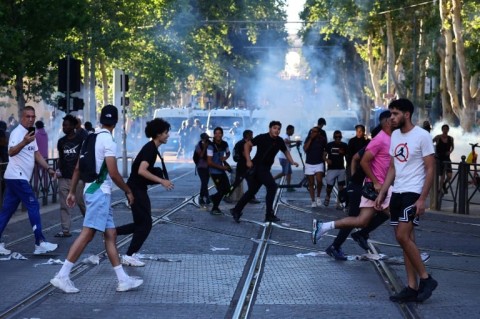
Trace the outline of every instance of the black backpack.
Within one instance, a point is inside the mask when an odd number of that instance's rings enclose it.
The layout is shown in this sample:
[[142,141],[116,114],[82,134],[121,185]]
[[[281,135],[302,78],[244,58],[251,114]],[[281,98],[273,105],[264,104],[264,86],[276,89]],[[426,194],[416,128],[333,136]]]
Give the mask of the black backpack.
[[246,141],[242,140],[238,142],[237,142],[234,147],[233,151],[233,155],[232,157],[234,162],[238,162],[241,158],[243,155],[242,156],[243,150],[243,148],[245,144],[245,142]]
[[98,133],[92,133],[88,135],[82,144],[79,157],[79,163],[80,179],[86,183],[90,183],[96,181],[102,184],[106,177],[106,165],[104,160],[99,174],[96,173],[96,166],[95,145],[98,134],[105,133],[107,132],[100,132]]
[[[194,161],[195,165],[198,165],[199,161],[201,158],[197,151],[196,152],[196,147],[193,153],[193,163]],[[205,151],[203,158],[204,159],[206,160],[207,158],[207,152]],[[197,144],[201,147],[200,148],[202,147],[201,142],[201,141]],[[210,145],[210,142],[209,143]]]

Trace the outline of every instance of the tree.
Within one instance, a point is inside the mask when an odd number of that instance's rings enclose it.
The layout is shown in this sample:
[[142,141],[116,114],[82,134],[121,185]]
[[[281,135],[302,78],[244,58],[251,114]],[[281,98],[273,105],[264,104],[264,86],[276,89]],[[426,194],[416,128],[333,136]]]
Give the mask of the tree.
[[60,55],[59,46],[61,42],[72,29],[81,28],[84,23],[83,16],[76,13],[83,11],[86,4],[84,0],[47,0],[23,1],[5,0],[0,3],[0,63],[1,85],[12,85],[15,90],[9,92],[17,99],[20,114],[27,101],[40,98],[49,99],[54,89],[53,84],[56,78],[51,71],[55,66]]

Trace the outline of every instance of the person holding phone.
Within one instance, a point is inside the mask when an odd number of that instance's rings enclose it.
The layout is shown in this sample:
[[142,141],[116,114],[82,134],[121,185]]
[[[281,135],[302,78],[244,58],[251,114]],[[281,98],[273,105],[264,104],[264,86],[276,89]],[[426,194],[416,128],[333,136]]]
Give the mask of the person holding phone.
[[[25,106],[22,112],[20,124],[11,132],[8,148],[9,161],[4,176],[6,187],[3,204],[0,214],[0,239],[9,221],[17,209],[21,201],[26,208],[35,238],[35,245],[34,254],[44,254],[55,250],[59,246],[46,241],[42,231],[42,226],[40,212],[40,206],[38,201],[29,182],[32,176],[35,165],[35,161],[42,168],[46,170],[51,177],[55,179],[55,170],[48,165],[43,156],[39,152],[36,140],[34,123],[36,118],[35,113],[35,109],[31,106]],[[10,250],[6,249],[4,243],[0,243],[0,255],[7,255],[11,253]]]

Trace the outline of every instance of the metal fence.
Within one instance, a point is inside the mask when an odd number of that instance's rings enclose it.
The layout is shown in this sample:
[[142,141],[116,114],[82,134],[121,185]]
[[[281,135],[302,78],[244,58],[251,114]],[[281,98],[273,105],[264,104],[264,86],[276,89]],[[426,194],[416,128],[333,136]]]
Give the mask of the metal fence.
[[[44,206],[50,203],[57,203],[58,184],[57,179],[52,179],[46,170],[40,167],[36,164],[30,181],[33,191],[41,204]],[[5,187],[4,178],[4,174],[8,163],[0,163],[0,208],[3,204],[3,198]],[[46,159],[49,166],[56,170],[58,158],[54,158],[52,159]]]
[[[478,196],[480,193],[480,178],[477,173],[479,164],[472,164],[466,163],[466,156],[461,156],[461,162],[451,162],[452,168],[452,178],[446,185],[447,191],[446,195],[443,191],[443,185],[439,185],[440,177],[436,171],[434,182],[430,196],[433,207],[436,210],[442,210],[442,204],[445,202],[449,202],[453,203],[453,212],[460,214],[470,214],[471,205],[480,205],[480,197]],[[441,164],[437,159],[437,166]]]

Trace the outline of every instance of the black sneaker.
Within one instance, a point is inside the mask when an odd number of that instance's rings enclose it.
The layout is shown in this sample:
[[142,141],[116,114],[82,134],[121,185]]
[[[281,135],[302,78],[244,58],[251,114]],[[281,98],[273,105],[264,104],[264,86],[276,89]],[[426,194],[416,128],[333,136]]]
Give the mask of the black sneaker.
[[280,219],[274,215],[266,215],[265,220],[265,222],[276,222],[280,221]]
[[334,260],[339,260],[346,261],[347,259],[347,257],[346,257],[341,249],[342,248],[337,249],[332,245],[330,245],[325,251],[328,255],[334,258],[336,259]]
[[203,197],[200,197],[199,201],[199,205],[203,206],[207,205],[206,204],[204,200]]
[[221,215],[224,213],[218,208],[212,208],[211,213],[213,215]]
[[210,196],[207,196],[206,199],[206,205],[210,205],[211,203]]
[[231,210],[230,208],[230,213],[233,217],[233,218],[236,223],[240,223],[240,220],[241,214],[237,213],[233,208]]
[[407,302],[412,302],[417,301],[418,291],[411,288],[407,286],[398,293],[393,295],[389,298],[391,301],[400,303]]
[[432,293],[436,288],[438,286],[438,282],[429,275],[430,276],[426,279],[420,279],[418,294],[417,299],[418,302],[422,302],[426,300],[431,297]]
[[352,233],[351,236],[354,241],[358,243],[359,246],[363,249],[367,251],[369,250],[368,239],[361,234],[360,231],[359,231]]

